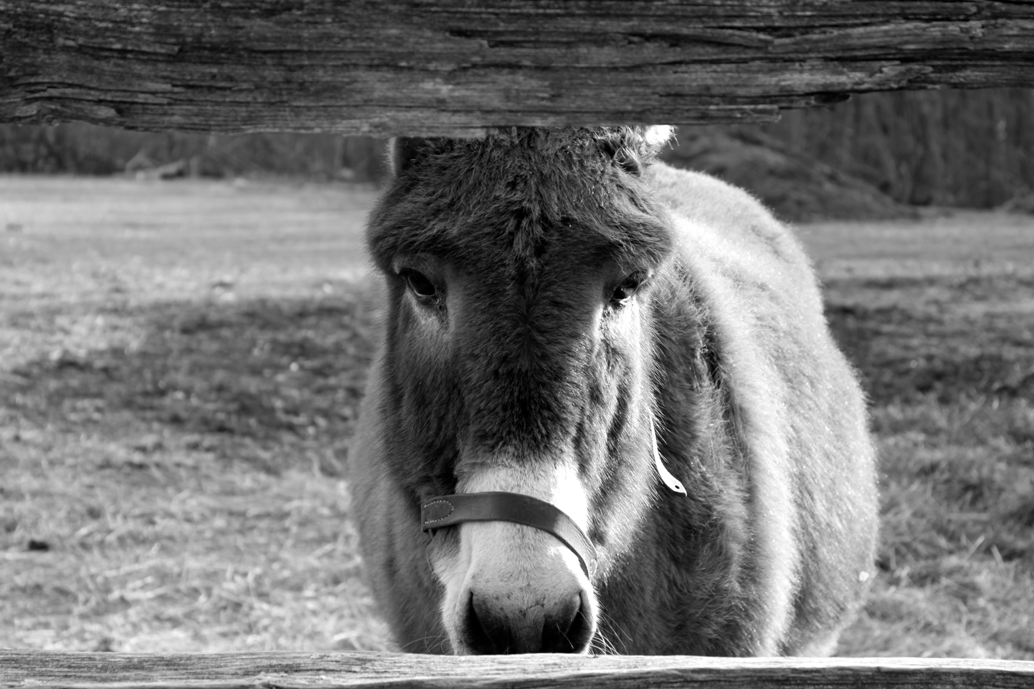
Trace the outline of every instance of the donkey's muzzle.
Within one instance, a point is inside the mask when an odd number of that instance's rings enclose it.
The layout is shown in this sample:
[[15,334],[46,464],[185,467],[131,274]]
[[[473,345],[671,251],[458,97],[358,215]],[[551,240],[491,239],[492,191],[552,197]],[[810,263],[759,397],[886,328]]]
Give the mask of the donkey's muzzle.
[[432,498],[422,505],[421,514],[422,530],[432,532],[436,529],[465,522],[480,521],[504,521],[527,525],[551,534],[573,551],[578,558],[587,577],[591,580],[596,573],[598,558],[596,550],[590,539],[574,522],[569,516],[552,504],[530,496],[505,492],[482,492],[449,495]]
[[556,653],[578,653],[588,647],[593,633],[593,627],[580,595],[576,594],[554,606],[535,605],[519,611],[496,605],[496,601],[490,597],[479,596],[477,592],[472,592],[466,611],[463,631],[465,643],[475,654]]

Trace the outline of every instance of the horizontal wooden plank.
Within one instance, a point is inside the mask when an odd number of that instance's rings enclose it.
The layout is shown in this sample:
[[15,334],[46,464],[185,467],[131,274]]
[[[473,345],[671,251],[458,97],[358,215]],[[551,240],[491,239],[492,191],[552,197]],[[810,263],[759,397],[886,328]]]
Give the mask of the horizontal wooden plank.
[[487,126],[731,122],[774,118],[780,108],[818,105],[852,92],[911,88],[1034,86],[1034,2],[870,2],[850,0],[620,0],[563,2],[559,0],[351,0],[226,0],[216,3],[179,0],[127,3],[104,0],[0,0],[0,122],[33,123],[75,120],[150,130],[184,129],[229,132],[275,130],[386,134],[476,133]]
[[19,689],[56,687],[98,689],[137,687],[235,689],[262,687],[329,689],[339,687],[510,687],[514,689],[537,687],[675,688],[680,687],[879,687],[1028,688],[1034,685],[1034,662],[937,659],[821,659],[775,658],[733,659],[675,656],[619,656],[591,657],[552,655],[462,657],[369,653],[326,654],[312,653],[169,654],[68,653],[0,650],[0,689]]

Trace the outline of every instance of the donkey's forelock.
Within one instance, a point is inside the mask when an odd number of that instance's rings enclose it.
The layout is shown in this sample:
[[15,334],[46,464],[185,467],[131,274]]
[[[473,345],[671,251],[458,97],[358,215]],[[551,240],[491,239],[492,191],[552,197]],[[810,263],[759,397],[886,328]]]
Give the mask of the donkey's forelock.
[[570,150],[585,154],[587,147],[595,147],[607,153],[620,164],[626,165],[636,172],[640,171],[643,165],[651,162],[673,136],[674,128],[663,124],[645,127],[639,126],[550,129],[510,127],[491,130],[485,137],[478,139],[412,138],[404,137],[393,139],[389,146],[389,166],[393,173],[401,174],[422,158],[429,156],[441,156],[472,143],[478,145],[485,144],[505,150],[514,147],[526,147],[530,139],[538,139],[538,145],[554,152]]
[[503,129],[481,139],[397,139],[391,151],[397,178],[373,214],[369,239],[371,252],[382,270],[390,270],[390,262],[400,254],[427,253],[446,258],[479,256],[484,258],[494,245],[506,252],[496,258],[504,263],[536,265],[548,242],[563,244],[570,265],[598,264],[608,258],[627,266],[658,264],[670,249],[669,231],[641,176],[671,132],[670,128],[619,127],[572,129]]

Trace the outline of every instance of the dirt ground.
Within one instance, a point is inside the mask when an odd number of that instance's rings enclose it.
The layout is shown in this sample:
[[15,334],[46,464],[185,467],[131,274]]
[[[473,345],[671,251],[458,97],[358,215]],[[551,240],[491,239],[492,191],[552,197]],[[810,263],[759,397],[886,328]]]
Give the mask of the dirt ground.
[[[361,229],[375,192],[356,187],[275,183],[147,182],[113,179],[0,177],[0,647],[77,650],[178,651],[390,649],[390,642],[362,580],[344,467],[372,345],[377,301],[361,246]],[[982,213],[953,213],[907,221],[805,225],[799,229],[826,286],[828,318],[869,389],[881,460],[883,527],[879,578],[863,615],[845,634],[841,654],[1034,658],[1034,218]]]

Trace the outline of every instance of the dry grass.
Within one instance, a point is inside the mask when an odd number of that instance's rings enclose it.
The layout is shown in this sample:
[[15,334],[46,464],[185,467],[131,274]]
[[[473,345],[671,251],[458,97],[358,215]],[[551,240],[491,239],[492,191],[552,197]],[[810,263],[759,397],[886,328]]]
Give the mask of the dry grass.
[[861,372],[870,395],[882,471],[882,522],[881,573],[864,615],[845,636],[840,652],[852,655],[891,655],[1034,659],[1034,259],[1034,222],[1030,217],[963,213],[916,223],[815,225],[802,229],[826,283],[827,310],[836,335]]
[[[361,578],[343,468],[370,351],[371,304],[358,235],[373,192],[332,187],[0,178],[0,586],[0,647],[86,650],[165,651],[384,649],[390,644]],[[880,577],[863,616],[846,634],[841,652],[854,655],[943,655],[1034,659],[1034,355],[1034,224],[1029,219],[983,214],[933,218],[919,223],[814,225],[801,229],[827,285],[829,314],[836,333],[859,367],[870,392],[882,463],[884,527]]]
[[0,469],[4,477],[0,513],[0,646],[85,650],[192,651],[267,649],[385,648],[387,636],[362,582],[343,466],[369,356],[371,315],[363,291],[359,233],[373,191],[315,187],[6,178],[0,181],[0,316]]

